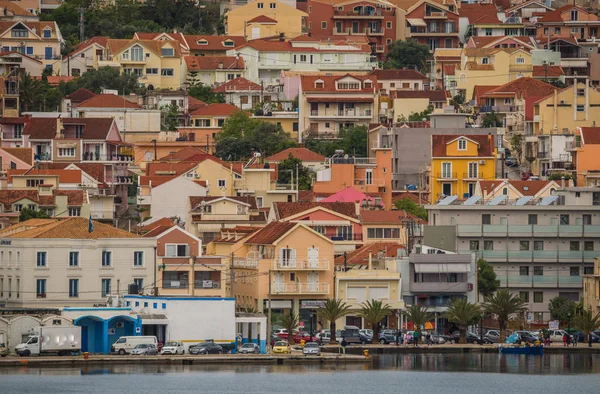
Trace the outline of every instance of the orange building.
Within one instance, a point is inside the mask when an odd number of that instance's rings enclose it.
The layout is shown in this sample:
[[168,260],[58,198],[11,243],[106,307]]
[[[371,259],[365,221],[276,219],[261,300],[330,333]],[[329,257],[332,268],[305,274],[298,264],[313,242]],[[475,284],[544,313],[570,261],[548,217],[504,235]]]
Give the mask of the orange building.
[[577,177],[577,186],[595,186],[600,185],[600,162],[597,157],[600,157],[600,127],[578,127],[576,133],[572,148],[573,161],[576,165]]
[[391,209],[392,205],[392,150],[389,148],[378,148],[373,150],[376,157],[362,158],[348,157],[348,155],[338,154],[326,159],[325,164],[325,168],[317,172],[317,178],[313,185],[313,192],[317,195],[330,195],[335,193],[348,187],[353,187],[365,193],[374,198],[377,203],[378,199],[386,209]]

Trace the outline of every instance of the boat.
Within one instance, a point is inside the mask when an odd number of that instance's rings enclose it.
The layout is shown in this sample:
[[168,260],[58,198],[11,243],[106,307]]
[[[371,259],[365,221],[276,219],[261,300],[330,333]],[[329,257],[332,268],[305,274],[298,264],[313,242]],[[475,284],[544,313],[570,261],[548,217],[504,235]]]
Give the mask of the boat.
[[516,346],[514,347],[499,347],[500,354],[513,354],[534,355],[539,355],[539,356],[543,355],[543,346]]

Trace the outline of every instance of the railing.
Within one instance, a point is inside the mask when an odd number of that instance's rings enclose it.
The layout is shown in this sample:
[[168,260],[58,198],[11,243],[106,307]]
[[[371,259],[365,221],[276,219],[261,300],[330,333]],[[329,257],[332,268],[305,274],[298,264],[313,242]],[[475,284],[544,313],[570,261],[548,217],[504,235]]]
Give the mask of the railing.
[[538,151],[537,154],[537,158],[540,159],[548,159],[549,157],[549,152]]
[[178,280],[180,281],[174,280],[163,280],[162,283],[162,288],[167,289],[187,289],[189,285],[187,280]]
[[273,293],[286,293],[290,294],[313,293],[329,293],[329,283],[279,283],[273,282],[271,288]]
[[467,173],[463,173],[463,178],[466,179],[483,179],[484,177],[483,172],[478,172],[480,173],[474,172],[476,173],[470,172],[465,172]]
[[233,262],[233,266],[239,268],[254,268],[254,269],[258,268],[258,259],[248,258],[234,258]]
[[310,116],[315,116],[336,118],[339,117],[372,117],[372,110],[365,110],[361,111],[357,109],[343,109],[345,110],[330,111],[322,110],[324,111],[314,110],[310,110]]
[[91,211],[91,215],[93,219],[112,219],[114,218],[114,214],[112,210],[102,210],[96,211],[92,209]]
[[382,179],[373,178],[371,179],[355,179],[354,181],[354,185],[361,186],[370,185],[381,186],[385,186],[385,181]]
[[48,161],[52,160],[52,155],[49,153],[41,153],[43,154],[38,154],[34,155],[34,160],[37,161]]
[[411,281],[409,284],[409,290],[412,292],[420,292],[455,293],[459,292],[460,293],[468,291],[468,282],[459,281],[457,282],[415,282]]
[[521,17],[509,17],[502,23],[507,24],[521,24]]
[[432,12],[426,12],[424,16],[426,18],[433,18],[431,19],[440,18],[447,18],[447,16],[446,12],[442,11],[440,12],[436,12],[430,11]]
[[436,175],[436,178],[439,179],[457,179],[457,172],[441,172],[443,173],[438,172]]
[[369,35],[384,35],[385,33],[385,28],[379,27],[380,28],[375,28],[371,27],[366,30],[366,34]]
[[130,163],[134,161],[134,157],[127,155],[109,154],[105,154],[97,153],[93,151],[84,151],[82,155],[82,161],[115,161],[122,162],[127,163],[125,162],[130,162]]
[[523,110],[523,106],[499,105],[501,106],[483,106],[479,107],[479,112],[484,113],[494,112],[503,113],[518,112],[522,112]]
[[376,158],[368,158],[360,157],[356,158],[352,157],[344,158],[346,157],[332,157],[330,158],[326,158],[324,163],[327,167],[333,164],[343,164],[366,165],[376,165]]
[[329,268],[330,263],[329,259],[306,259],[284,260],[277,259],[273,261],[273,269],[280,270],[296,270],[307,269],[312,270],[323,269],[325,270]]
[[333,241],[362,241],[363,237],[362,233],[358,233],[360,234],[324,234],[325,236]]
[[382,17],[384,16],[381,11],[382,10],[367,11],[363,10],[357,11],[351,10],[353,11],[347,10],[334,10],[334,16],[345,16],[354,17],[358,16],[373,17]]
[[197,289],[221,289],[221,282],[217,280],[195,280],[194,284],[194,288]]

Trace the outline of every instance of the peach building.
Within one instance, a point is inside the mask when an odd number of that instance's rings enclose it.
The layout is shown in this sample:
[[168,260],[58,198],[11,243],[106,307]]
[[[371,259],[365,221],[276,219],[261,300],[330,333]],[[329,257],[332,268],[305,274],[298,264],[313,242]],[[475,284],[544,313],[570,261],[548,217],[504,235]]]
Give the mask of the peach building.
[[577,172],[577,186],[595,186],[600,185],[600,162],[597,157],[600,157],[600,127],[577,127],[576,133],[572,148],[573,161]]

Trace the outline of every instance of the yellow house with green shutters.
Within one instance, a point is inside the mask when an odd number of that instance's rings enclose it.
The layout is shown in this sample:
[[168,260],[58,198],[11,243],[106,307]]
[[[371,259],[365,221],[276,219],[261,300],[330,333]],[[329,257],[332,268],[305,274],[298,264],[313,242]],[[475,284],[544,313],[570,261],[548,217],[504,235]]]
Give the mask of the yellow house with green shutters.
[[492,135],[431,135],[431,161],[430,190],[433,202],[445,196],[456,196],[460,199],[465,199],[475,194],[477,182],[484,180],[494,180],[496,176],[496,159],[497,153]]
[[107,56],[98,62],[98,67],[108,66],[113,67],[118,67],[123,74],[137,74],[138,82],[148,88],[159,89],[181,89],[185,78],[184,66],[179,43],[175,41],[167,40],[163,41],[131,39],[108,39],[106,48]]

